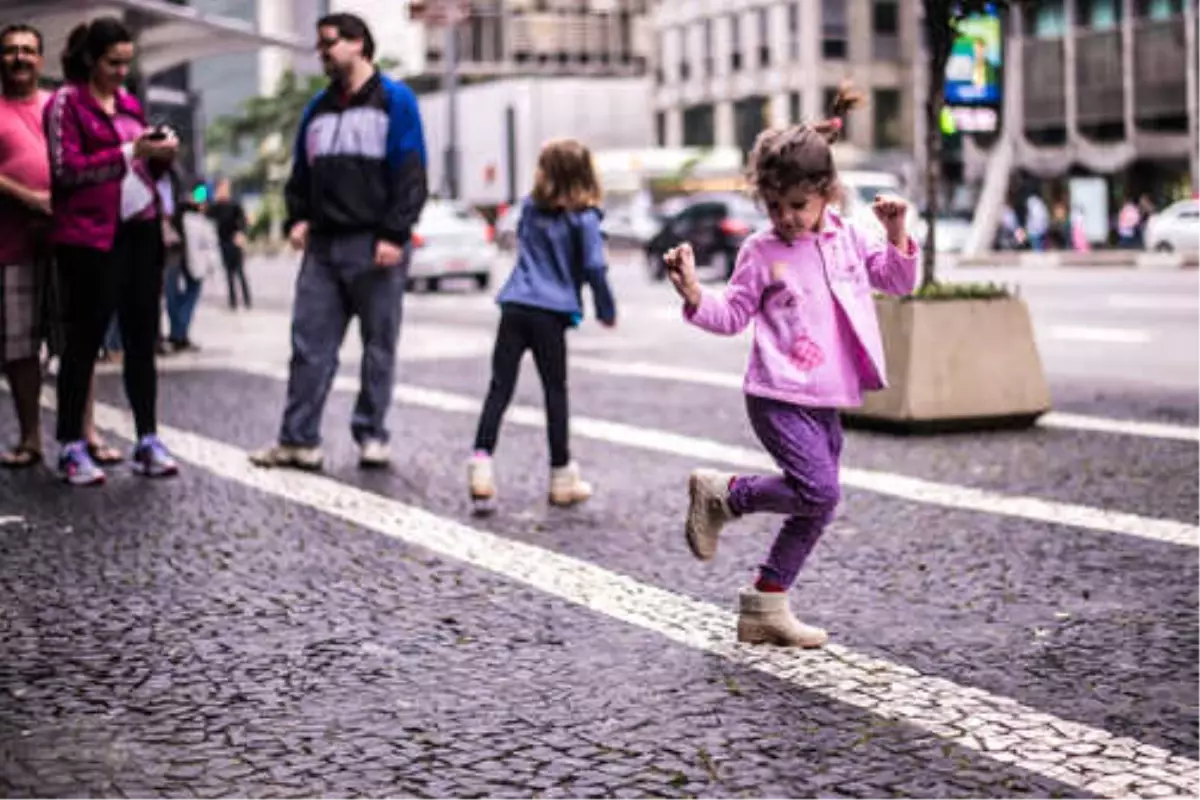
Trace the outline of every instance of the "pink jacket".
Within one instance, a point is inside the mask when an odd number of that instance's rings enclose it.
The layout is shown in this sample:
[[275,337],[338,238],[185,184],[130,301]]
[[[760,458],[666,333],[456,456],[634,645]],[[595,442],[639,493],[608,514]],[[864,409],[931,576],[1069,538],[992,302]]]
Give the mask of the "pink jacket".
[[[121,182],[128,167],[120,138],[111,117],[102,109],[86,87],[68,83],[54,93],[44,112],[44,122],[49,150],[52,182],[52,218],[51,241],[56,244],[82,246],[106,251],[111,249],[120,217]],[[145,124],[142,109],[136,98],[121,90],[116,97],[118,112],[126,114]]]
[[[910,237],[907,255],[887,243],[871,241],[867,235],[829,211],[820,234],[807,234],[788,244],[772,231],[759,232],[747,239],[739,253],[736,268],[722,296],[706,291],[698,307],[685,309],[685,317],[696,326],[717,334],[735,335],[755,321],[753,342],[744,382],[745,393],[809,407],[858,407],[862,401],[862,392],[885,388],[887,375],[881,338],[871,290],[900,295],[911,293],[916,285],[919,249]],[[772,281],[771,265],[780,261],[788,265],[784,281]]]

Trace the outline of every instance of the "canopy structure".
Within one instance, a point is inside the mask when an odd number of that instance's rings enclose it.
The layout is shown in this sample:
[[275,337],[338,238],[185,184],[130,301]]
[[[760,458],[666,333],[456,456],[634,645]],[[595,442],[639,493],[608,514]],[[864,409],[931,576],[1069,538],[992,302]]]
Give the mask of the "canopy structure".
[[17,21],[36,26],[44,35],[46,55],[46,77],[59,78],[59,55],[71,29],[82,21],[99,16],[110,15],[122,17],[137,32],[140,69],[148,76],[197,58],[256,50],[263,47],[274,47],[307,52],[312,47],[304,45],[294,34],[275,31],[267,32],[244,20],[202,12],[194,8],[162,0],[0,0],[0,27]]

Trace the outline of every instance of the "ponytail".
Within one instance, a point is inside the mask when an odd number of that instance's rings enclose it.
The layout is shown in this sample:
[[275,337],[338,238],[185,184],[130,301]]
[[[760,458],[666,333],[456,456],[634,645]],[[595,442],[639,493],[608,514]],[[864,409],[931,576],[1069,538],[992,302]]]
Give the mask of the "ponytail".
[[850,80],[845,80],[839,87],[836,93],[827,119],[812,125],[813,129],[824,137],[828,143],[832,144],[839,140],[844,130],[845,124],[845,117],[848,112],[859,107],[865,103],[865,95],[860,91],[856,90]]

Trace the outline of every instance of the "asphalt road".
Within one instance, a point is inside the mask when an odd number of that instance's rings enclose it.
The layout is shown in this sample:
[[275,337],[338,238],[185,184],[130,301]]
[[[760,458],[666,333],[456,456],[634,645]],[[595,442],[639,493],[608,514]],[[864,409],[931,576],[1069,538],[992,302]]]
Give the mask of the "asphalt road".
[[[830,629],[834,647],[808,655],[733,646],[731,624],[735,592],[750,579],[779,520],[761,516],[737,524],[711,566],[694,563],[681,539],[686,473],[699,463],[740,470],[764,468],[736,389],[746,341],[708,338],[682,325],[666,287],[648,284],[634,263],[614,267],[621,317],[614,332],[587,323],[572,339],[573,450],[598,491],[589,505],[565,512],[546,508],[546,448],[535,374],[527,367],[498,450],[499,513],[484,521],[468,516],[463,466],[485,385],[495,313],[489,298],[466,291],[408,298],[393,426],[395,464],[386,472],[360,472],[348,429],[358,367],[353,329],[326,413],[327,472],[318,476],[252,470],[244,455],[275,435],[283,396],[292,259],[251,262],[257,309],[231,314],[215,281],[195,321],[201,353],[163,359],[159,405],[165,439],[185,463],[179,480],[148,483],[118,468],[102,490],[67,490],[45,470],[0,476],[0,792],[7,796],[803,796],[854,797],[1195,796],[1198,731],[1196,274],[1072,271],[988,275],[1022,283],[1061,417],[1029,431],[906,439],[851,431],[846,442],[843,507],[791,595],[797,613]],[[100,379],[98,421],[112,439],[128,443],[131,428],[118,377],[108,368]],[[15,435],[11,414],[2,416],[2,436]],[[671,365],[665,379],[641,371]]]

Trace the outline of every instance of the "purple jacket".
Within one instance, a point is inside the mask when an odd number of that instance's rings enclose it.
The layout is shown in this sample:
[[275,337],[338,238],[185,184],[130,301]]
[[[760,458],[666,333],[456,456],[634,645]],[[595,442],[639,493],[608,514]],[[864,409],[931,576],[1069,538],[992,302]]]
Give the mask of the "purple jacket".
[[[54,93],[44,112],[44,123],[49,151],[52,186],[52,221],[50,239],[55,244],[81,246],[106,251],[112,248],[120,216],[121,183],[128,167],[120,138],[112,119],[83,85],[67,84]],[[137,99],[126,91],[119,91],[116,97],[117,113],[124,113],[145,124],[142,108]]]

